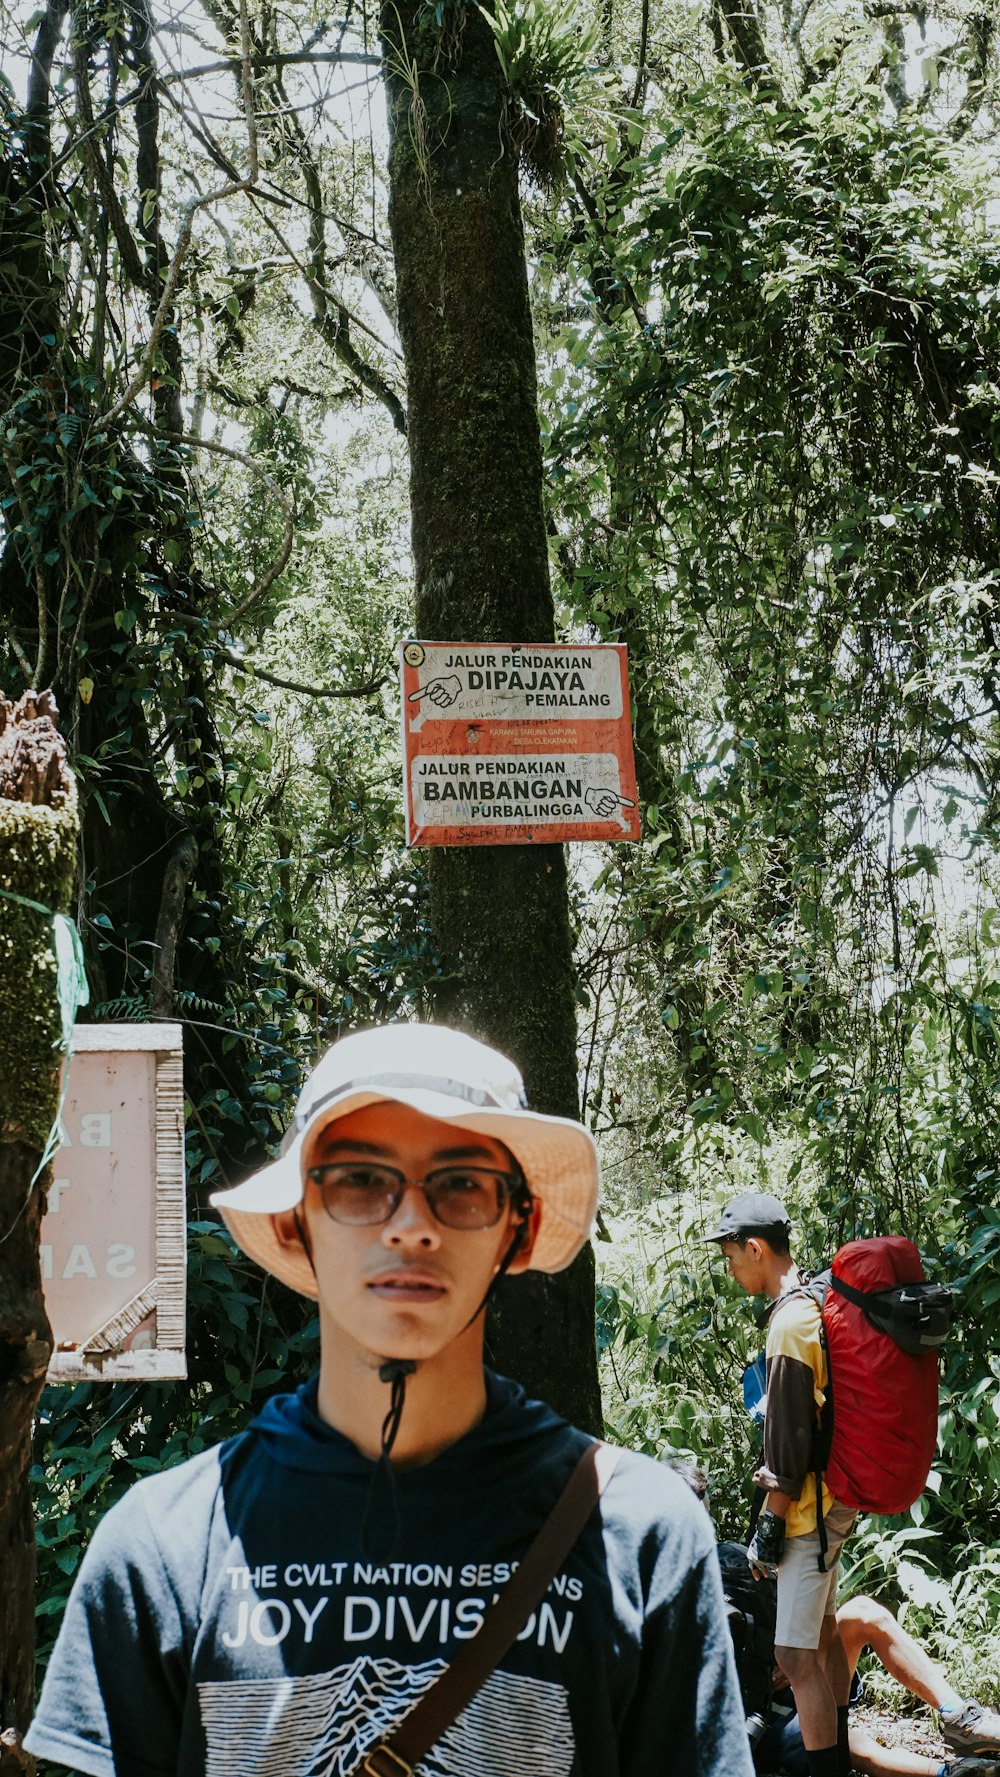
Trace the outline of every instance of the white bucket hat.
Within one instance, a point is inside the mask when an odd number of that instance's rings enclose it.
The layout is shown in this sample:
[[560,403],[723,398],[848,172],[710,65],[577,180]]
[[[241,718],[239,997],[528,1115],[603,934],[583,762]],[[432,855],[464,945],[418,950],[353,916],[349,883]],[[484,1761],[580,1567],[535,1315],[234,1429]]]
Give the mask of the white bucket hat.
[[280,1244],[271,1217],[299,1205],[304,1193],[306,1156],[318,1131],[349,1112],[380,1101],[397,1101],[436,1119],[501,1141],[516,1159],[542,1212],[529,1269],[555,1273],[568,1266],[588,1237],[595,1214],[599,1179],[596,1151],[590,1133],[577,1121],[528,1111],[521,1076],[511,1061],[464,1033],[432,1024],[397,1024],[356,1033],[339,1040],[317,1063],[302,1091],[279,1158],[236,1187],[211,1196],[240,1247],[261,1266],[304,1295],[317,1296],[315,1275],[304,1251]]

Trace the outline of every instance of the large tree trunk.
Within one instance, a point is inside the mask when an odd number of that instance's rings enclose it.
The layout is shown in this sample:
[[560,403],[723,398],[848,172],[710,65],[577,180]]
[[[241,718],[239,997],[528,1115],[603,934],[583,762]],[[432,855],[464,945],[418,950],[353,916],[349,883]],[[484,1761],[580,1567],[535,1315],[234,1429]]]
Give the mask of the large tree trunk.
[[75,865],[78,828],[76,791],[54,723],[52,699],[29,692],[14,706],[0,696],[0,1166],[0,1738],[0,1769],[5,1774],[33,1768],[18,1748],[33,1708],[34,1602],[34,1530],[28,1481],[33,1416],[51,1352],[51,1334],[43,1300],[39,1260],[39,1228],[44,1209],[48,1169],[35,1180],[59,1109],[62,1027],[52,920],[25,901],[62,913],[69,905]]
[[[396,268],[399,323],[407,371],[417,635],[434,641],[553,641],[554,619],[544,522],[535,366],[516,161],[507,139],[504,85],[490,30],[476,8],[445,2],[442,24],[420,0],[386,0],[381,19],[390,126],[390,219]],[[574,981],[564,852],[557,846],[446,848],[429,853],[432,918],[448,982],[439,1007],[443,1015],[511,1054],[523,1071],[530,1102],[537,1109],[569,1116],[578,1115]],[[487,1340],[493,1362],[585,1427],[601,1424],[594,1339],[594,1268],[589,1246],[567,1273],[555,1279],[533,1277],[502,1286]]]

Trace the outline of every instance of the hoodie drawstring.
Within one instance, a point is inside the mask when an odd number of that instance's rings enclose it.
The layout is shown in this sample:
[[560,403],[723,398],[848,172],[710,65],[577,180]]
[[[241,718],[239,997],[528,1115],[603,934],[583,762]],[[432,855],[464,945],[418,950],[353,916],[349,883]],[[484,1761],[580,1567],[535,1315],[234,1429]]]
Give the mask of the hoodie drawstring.
[[406,1381],[418,1367],[413,1360],[389,1359],[380,1364],[378,1371],[379,1379],[391,1387],[390,1405],[382,1425],[380,1454],[373,1473],[367,1497],[361,1531],[361,1549],[369,1559],[375,1554],[370,1543],[371,1517],[381,1477],[387,1487],[392,1521],[389,1538],[384,1552],[391,1555],[396,1549],[402,1529],[397,1480],[391,1461],[391,1455],[398,1433],[405,1402]]
[[380,1364],[378,1373],[381,1382],[391,1385],[390,1406],[382,1425],[380,1461],[388,1463],[398,1433],[405,1400],[406,1379],[416,1371],[416,1363],[412,1360],[390,1359]]

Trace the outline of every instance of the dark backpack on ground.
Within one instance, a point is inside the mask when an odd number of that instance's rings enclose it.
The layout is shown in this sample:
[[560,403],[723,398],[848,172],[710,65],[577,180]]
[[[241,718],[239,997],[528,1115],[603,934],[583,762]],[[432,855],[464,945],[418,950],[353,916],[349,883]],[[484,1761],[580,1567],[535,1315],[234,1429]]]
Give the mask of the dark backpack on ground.
[[756,1580],[748,1565],[746,1545],[725,1541],[718,1549],[729,1626],[743,1700],[745,1714],[767,1716],[771,1704],[776,1612],[776,1587],[773,1579]]

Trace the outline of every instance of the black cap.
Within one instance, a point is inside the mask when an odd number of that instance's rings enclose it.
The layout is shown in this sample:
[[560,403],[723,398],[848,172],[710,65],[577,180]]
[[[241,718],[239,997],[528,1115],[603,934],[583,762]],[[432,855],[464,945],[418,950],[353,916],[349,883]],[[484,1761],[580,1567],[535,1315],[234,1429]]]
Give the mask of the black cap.
[[786,1208],[776,1197],[765,1193],[745,1193],[732,1200],[722,1212],[717,1228],[711,1233],[701,1237],[703,1243],[711,1243],[757,1236],[767,1237],[769,1233],[777,1231],[790,1232],[792,1224]]

